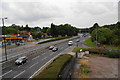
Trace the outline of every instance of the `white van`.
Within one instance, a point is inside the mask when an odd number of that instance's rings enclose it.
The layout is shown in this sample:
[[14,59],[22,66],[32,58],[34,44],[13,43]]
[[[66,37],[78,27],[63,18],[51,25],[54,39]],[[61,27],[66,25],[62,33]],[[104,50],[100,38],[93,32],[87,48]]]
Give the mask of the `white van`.
[[73,45],[73,41],[69,41],[68,44],[69,46]]

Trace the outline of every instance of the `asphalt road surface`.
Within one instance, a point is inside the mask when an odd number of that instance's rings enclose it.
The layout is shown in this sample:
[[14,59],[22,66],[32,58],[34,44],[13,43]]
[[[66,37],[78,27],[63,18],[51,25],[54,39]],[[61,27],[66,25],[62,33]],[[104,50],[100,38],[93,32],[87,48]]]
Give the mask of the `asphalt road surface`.
[[[7,58],[10,59],[14,58],[15,57],[19,56],[23,54],[29,53],[34,50],[37,50],[38,49],[47,47],[53,44],[54,44],[68,40],[70,39],[65,39],[57,41],[56,41],[43,44],[39,45],[31,45],[31,47],[20,50],[22,49],[20,49],[14,52],[9,52],[11,53],[7,52]],[[0,55],[0,62],[7,60],[6,59],[5,54],[1,54],[3,55]],[[76,37],[77,37],[77,36],[76,35]]]
[[[2,75],[0,77],[2,77],[3,80],[7,79],[8,80],[8,79],[11,80],[22,80],[20,79],[25,80],[27,80],[37,71],[41,68],[49,61],[53,58],[58,55],[62,52],[65,51],[66,53],[66,50],[71,46],[68,46],[68,42],[65,42],[63,43],[55,45],[58,47],[58,51],[54,52],[49,50],[50,49],[46,49],[42,51],[32,55],[28,57],[28,59],[27,63],[26,63],[22,65],[18,66],[14,64],[13,64],[6,68],[2,69]],[[74,44],[74,45],[70,47],[72,47],[76,46],[77,42],[76,44],[76,40],[77,39],[73,40]],[[80,38],[81,41],[83,41],[87,38],[81,37],[83,38]],[[80,43],[79,41],[78,45]]]

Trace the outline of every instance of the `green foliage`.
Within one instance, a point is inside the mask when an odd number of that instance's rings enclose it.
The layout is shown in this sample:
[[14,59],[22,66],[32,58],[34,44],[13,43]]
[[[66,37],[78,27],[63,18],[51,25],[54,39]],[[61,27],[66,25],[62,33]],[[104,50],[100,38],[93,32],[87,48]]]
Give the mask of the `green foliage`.
[[78,47],[80,48],[75,48],[74,47],[73,52],[79,52],[81,48],[83,51],[89,51],[91,55],[92,54],[99,54],[99,55],[103,54],[108,57],[113,58],[120,58],[120,51],[118,50],[112,50],[110,51],[106,49],[96,48],[84,48]]
[[112,35],[112,31],[108,28],[100,28],[93,30],[91,35],[92,37],[91,36],[92,41],[96,41],[96,32],[97,34],[97,41],[102,44],[110,44],[110,41],[112,36],[110,35]]
[[45,43],[53,41],[55,41],[63,39],[69,38],[71,37],[59,37],[45,41],[38,43],[39,44]]
[[68,24],[61,25],[63,24],[59,25],[56,25],[52,23],[51,26],[51,35],[54,37],[56,37],[60,35],[63,36],[68,35],[69,36],[73,36],[77,35],[77,34],[79,30],[76,28]]
[[90,32],[92,36],[92,41],[95,41],[96,39],[96,30],[97,32],[98,36],[97,34],[98,42],[100,42],[102,44],[106,44],[111,45],[120,46],[120,35],[119,37],[120,33],[120,22],[115,23],[117,24],[105,25],[100,27],[96,29],[97,28],[93,27],[89,28]]
[[9,27],[3,27],[2,30],[2,34],[17,34],[18,32],[15,28]]
[[40,73],[33,78],[33,79],[37,80],[35,79],[43,79],[48,78],[52,78],[52,80],[53,80],[53,78],[56,80],[57,79],[59,74],[63,67],[72,57],[72,56],[68,54],[63,54],[65,55],[62,55],[57,58],[49,65],[47,65],[49,66]]
[[91,47],[95,47],[97,45],[93,42],[92,42],[91,38],[86,39],[83,43],[83,44],[88,46]]
[[91,72],[90,67],[87,65],[81,65],[80,68],[81,66],[81,70],[80,74],[89,74],[87,73]]
[[108,57],[113,58],[120,58],[120,51],[115,51],[111,50],[113,51],[109,51],[107,54]]
[[105,54],[106,55],[109,51],[105,49],[97,48],[90,48],[87,50],[91,52],[89,53],[100,54]]
[[87,51],[88,49],[89,48],[77,47],[73,49],[72,52],[80,52],[80,49],[82,49],[82,51]]
[[99,27],[98,23],[95,23],[92,28],[91,26],[89,29],[90,33],[93,33],[91,32],[97,28],[99,28]]

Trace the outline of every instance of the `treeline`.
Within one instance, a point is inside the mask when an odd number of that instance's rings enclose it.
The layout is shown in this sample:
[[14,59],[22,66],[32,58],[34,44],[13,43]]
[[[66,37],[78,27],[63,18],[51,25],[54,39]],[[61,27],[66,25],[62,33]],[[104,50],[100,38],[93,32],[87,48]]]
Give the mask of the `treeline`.
[[6,26],[2,27],[2,33],[3,35],[14,34],[18,34],[23,35],[23,34],[19,32],[24,30],[26,31],[29,31],[33,37],[34,38],[41,38],[43,36],[44,37],[46,35],[56,37],[61,36],[65,36],[65,35],[69,36],[73,36],[77,35],[77,34],[79,30],[78,28],[74,27],[69,24],[66,24],[56,25],[52,23],[50,27],[42,27],[44,28],[36,27],[30,27],[29,28],[28,23],[24,28],[22,24],[22,26],[14,24],[13,24],[10,26]]
[[[111,45],[120,46],[120,22],[118,22],[115,24],[100,26],[97,24],[99,23],[96,23],[92,26],[94,27],[89,28],[89,31],[92,37],[91,36],[92,41],[94,41],[95,43],[96,39],[98,40],[97,41],[102,44],[106,44]],[[96,33],[97,34],[97,38],[96,37]]]
[[68,36],[73,36],[77,35],[77,34],[79,31],[79,29],[70,25],[71,24],[66,24],[62,25],[64,24],[58,25],[56,25],[52,23],[51,25],[50,32],[53,37],[56,37],[60,35],[63,36],[67,35]]

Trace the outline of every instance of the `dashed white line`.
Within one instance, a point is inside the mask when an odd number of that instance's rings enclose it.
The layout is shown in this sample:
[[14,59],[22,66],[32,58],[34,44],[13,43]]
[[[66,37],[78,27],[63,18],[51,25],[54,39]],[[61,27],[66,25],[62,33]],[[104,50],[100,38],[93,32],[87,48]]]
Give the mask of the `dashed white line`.
[[41,60],[44,60],[48,57],[46,57]]
[[11,72],[13,70],[11,70],[9,71],[4,74],[0,76],[1,77]]
[[47,53],[43,53],[42,55],[46,54]]
[[21,66],[18,66],[19,69],[22,65],[19,65]]
[[31,60],[33,60],[39,58],[39,56],[36,57]]
[[38,62],[34,64],[29,68],[32,68],[34,66],[40,62]]
[[12,78],[17,78],[17,77],[25,72],[25,70],[23,71],[17,75]]

